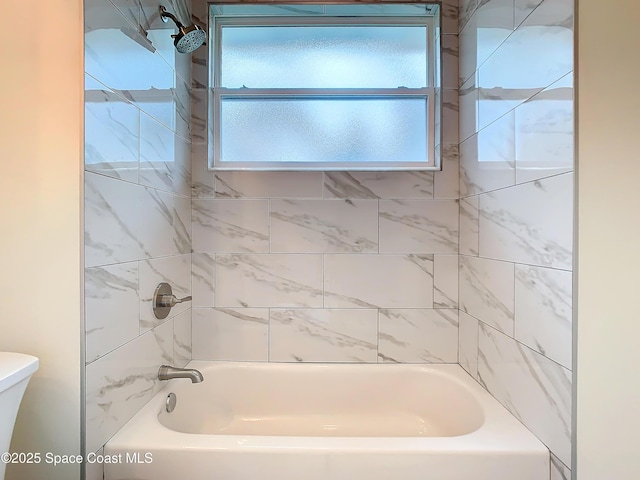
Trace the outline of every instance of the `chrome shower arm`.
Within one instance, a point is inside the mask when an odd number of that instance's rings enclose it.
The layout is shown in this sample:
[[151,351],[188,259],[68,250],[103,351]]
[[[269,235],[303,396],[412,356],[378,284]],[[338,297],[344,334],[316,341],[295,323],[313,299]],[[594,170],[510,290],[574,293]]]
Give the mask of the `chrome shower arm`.
[[161,20],[166,23],[167,22],[167,18],[170,18],[176,25],[179,29],[184,27],[184,25],[178,20],[176,16],[169,12],[167,12],[165,7],[164,6],[160,6],[159,8]]

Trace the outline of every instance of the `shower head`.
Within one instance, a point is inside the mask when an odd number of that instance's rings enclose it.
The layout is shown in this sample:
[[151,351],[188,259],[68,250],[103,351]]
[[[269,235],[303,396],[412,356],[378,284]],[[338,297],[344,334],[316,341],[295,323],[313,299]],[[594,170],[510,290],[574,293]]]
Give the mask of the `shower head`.
[[178,33],[174,35],[171,35],[174,40],[174,45],[179,53],[191,53],[201,46],[206,41],[206,33],[203,29],[196,25],[193,25],[186,27],[172,14],[166,11],[165,6],[159,6],[161,20],[166,23],[170,19],[175,23],[178,29]]

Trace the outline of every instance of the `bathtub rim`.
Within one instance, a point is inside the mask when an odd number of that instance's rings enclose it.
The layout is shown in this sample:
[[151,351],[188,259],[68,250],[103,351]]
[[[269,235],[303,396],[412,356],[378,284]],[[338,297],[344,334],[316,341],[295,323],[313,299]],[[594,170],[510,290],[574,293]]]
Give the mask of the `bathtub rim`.
[[[484,414],[484,423],[476,430],[466,434],[448,437],[365,437],[233,435],[186,433],[175,431],[161,424],[158,416],[164,407],[166,396],[178,380],[170,381],[104,445],[105,453],[125,451],[155,451],[188,450],[193,452],[238,450],[247,452],[304,451],[328,452],[335,451],[354,453],[363,452],[442,453],[450,452],[476,454],[523,453],[548,455],[548,448],[509,412],[458,364],[369,364],[375,366],[397,368],[415,368],[433,370],[452,377],[470,391],[480,404]],[[243,365],[246,369],[252,365],[279,365],[260,362],[249,362],[191,361],[186,368],[201,368],[218,365]],[[337,365],[321,363],[316,365]]]

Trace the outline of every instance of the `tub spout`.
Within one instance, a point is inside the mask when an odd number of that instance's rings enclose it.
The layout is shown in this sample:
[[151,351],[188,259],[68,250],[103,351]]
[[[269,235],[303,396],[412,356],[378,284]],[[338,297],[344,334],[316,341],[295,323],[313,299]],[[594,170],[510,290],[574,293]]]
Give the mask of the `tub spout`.
[[168,380],[176,378],[189,378],[192,383],[199,383],[204,381],[204,378],[200,371],[193,369],[186,369],[174,367],[167,365],[162,365],[158,372],[158,380]]

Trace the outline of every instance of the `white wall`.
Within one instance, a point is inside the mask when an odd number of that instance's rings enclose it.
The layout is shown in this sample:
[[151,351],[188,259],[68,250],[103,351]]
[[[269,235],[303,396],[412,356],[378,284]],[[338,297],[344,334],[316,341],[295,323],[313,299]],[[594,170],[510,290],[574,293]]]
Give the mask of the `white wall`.
[[577,479],[582,480],[634,480],[640,477],[640,459],[638,452],[640,381],[636,371],[640,360],[640,323],[638,319],[638,287],[637,272],[640,265],[639,237],[640,175],[638,121],[640,98],[637,94],[640,65],[637,49],[640,42],[640,4],[626,0],[614,0],[604,3],[594,0],[581,0],[578,4],[578,176],[578,234],[577,405]]
[[[12,447],[13,451],[71,454],[80,453],[81,303],[81,261],[82,61],[82,2],[78,0],[52,0],[43,8],[29,8],[22,0],[4,0],[2,4],[3,14],[7,20],[0,31],[0,57],[2,61],[0,80],[0,154],[2,169],[0,180],[0,197],[2,234],[0,238],[0,290],[2,297],[0,308],[0,350],[15,350],[40,357],[40,369],[30,383],[19,414]],[[71,480],[80,476],[78,465],[52,467],[44,463],[37,466],[8,466],[7,479],[52,479]]]

